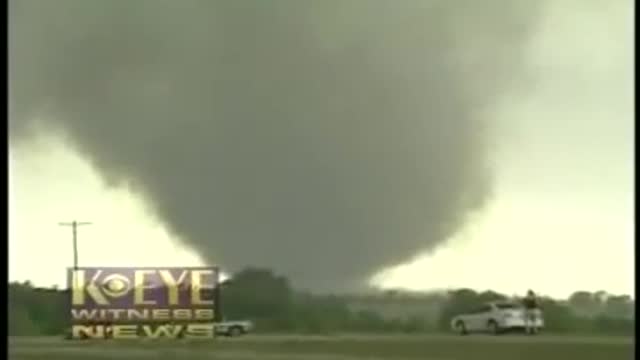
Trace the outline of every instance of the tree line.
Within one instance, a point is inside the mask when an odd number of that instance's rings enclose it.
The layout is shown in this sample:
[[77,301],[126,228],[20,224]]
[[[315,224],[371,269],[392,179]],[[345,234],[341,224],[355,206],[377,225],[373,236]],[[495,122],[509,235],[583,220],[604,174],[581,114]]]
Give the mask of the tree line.
[[[350,332],[367,333],[421,333],[449,331],[449,321],[453,315],[468,311],[487,301],[508,300],[509,296],[491,291],[479,292],[468,289],[461,289],[444,293],[410,294],[394,291],[364,295],[322,295],[295,291],[285,277],[279,276],[268,270],[251,268],[239,272],[221,287],[221,310],[225,319],[232,320],[249,319],[256,322],[256,331],[325,334]],[[626,295],[613,295],[602,292],[577,291],[567,300],[563,301],[545,297],[541,298],[547,332],[558,333],[577,333],[607,335],[634,335],[635,301]],[[61,335],[67,326],[67,310],[68,293],[63,290],[37,288],[28,283],[9,283],[9,336]]]

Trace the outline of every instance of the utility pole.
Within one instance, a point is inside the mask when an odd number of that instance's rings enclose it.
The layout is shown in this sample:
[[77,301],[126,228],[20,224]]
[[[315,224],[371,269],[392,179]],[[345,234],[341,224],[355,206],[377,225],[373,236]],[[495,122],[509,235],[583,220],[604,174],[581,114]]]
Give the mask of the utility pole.
[[77,237],[77,228],[80,226],[86,225],[90,225],[93,223],[89,222],[80,222],[73,220],[75,221],[69,222],[60,222],[59,225],[62,226],[69,226],[72,228],[73,242],[74,265],[73,266],[74,270],[78,270],[78,260]]

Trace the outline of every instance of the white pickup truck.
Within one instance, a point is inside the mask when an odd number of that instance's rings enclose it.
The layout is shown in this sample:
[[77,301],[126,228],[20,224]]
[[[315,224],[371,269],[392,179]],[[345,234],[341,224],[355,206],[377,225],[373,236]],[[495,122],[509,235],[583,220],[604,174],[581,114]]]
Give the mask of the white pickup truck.
[[[452,329],[462,335],[475,332],[486,332],[494,334],[498,334],[509,330],[520,329],[524,329],[526,325],[524,308],[517,304],[509,302],[490,302],[479,307],[474,311],[467,313],[458,315],[452,318],[451,323]],[[538,310],[533,323],[536,333],[545,326],[541,311]]]
[[250,321],[224,321],[215,323],[215,334],[232,337],[243,335],[248,333],[253,330],[254,324]]

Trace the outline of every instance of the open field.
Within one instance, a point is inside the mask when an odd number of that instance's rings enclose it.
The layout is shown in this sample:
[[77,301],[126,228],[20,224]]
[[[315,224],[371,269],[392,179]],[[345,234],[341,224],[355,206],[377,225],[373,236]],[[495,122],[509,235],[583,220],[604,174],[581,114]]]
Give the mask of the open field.
[[606,337],[541,336],[529,337],[523,335],[458,337],[454,335],[384,336],[346,335],[342,336],[300,336],[278,335],[256,336],[232,339],[221,339],[209,341],[120,341],[84,342],[68,341],[56,338],[9,338],[9,360],[46,360],[139,359],[170,359],[255,360],[259,359],[274,360],[354,360],[403,359],[441,360],[511,360],[515,359],[528,360],[612,360],[633,359],[634,343],[632,338]]

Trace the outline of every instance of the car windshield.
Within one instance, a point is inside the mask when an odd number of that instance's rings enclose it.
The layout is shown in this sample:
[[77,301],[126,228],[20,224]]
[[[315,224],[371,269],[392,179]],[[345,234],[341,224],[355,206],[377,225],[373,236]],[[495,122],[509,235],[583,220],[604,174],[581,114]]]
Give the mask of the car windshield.
[[502,310],[507,309],[516,309],[520,308],[520,306],[516,304],[508,303],[499,303],[501,304],[496,304],[496,306],[497,308]]

